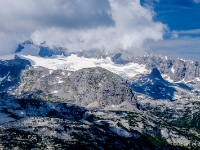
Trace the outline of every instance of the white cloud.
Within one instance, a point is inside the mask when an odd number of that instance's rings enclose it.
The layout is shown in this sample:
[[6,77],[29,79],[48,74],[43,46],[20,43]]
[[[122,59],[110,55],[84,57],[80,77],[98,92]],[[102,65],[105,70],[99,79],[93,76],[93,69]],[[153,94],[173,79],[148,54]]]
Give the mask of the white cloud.
[[173,39],[174,38],[178,38],[179,36],[178,32],[176,31],[172,31],[171,34],[172,34],[171,38]]
[[[157,41],[162,39],[163,33],[165,26],[162,24],[153,22],[152,18],[154,13],[147,9],[141,6],[139,0],[132,0],[134,1],[126,0],[122,1],[118,0],[110,0],[111,11],[110,11],[112,18],[115,22],[115,26],[107,27],[100,27],[91,29],[81,30],[73,30],[52,28],[33,33],[32,38],[33,40],[38,42],[38,44],[47,39],[49,44],[54,44],[56,43],[60,45],[64,45],[70,50],[76,50],[98,48],[105,48],[106,50],[113,51],[119,49],[124,49],[139,50],[144,49],[143,45],[146,40],[153,40]],[[53,32],[54,36],[50,36]],[[46,38],[51,37],[53,38]]]
[[195,3],[200,3],[200,0],[194,0]]
[[179,34],[200,34],[200,29],[195,29],[191,30],[182,30],[176,32]]
[[[140,0],[95,0],[97,1],[89,0],[88,1],[82,0],[47,0],[42,0],[38,1],[32,0],[0,0],[0,19],[4,21],[0,21],[0,28],[3,32],[1,33],[6,37],[7,43],[12,43],[21,39],[31,38],[34,42],[38,44],[45,41],[50,45],[60,46],[64,46],[70,50],[75,51],[83,49],[92,49],[96,48],[109,50],[126,49],[132,50],[137,54],[139,49],[140,51],[145,49],[144,43],[149,40],[157,41],[162,39],[166,27],[161,23],[153,21],[153,16],[156,14],[151,10],[140,5]],[[0,51],[2,52],[5,46],[0,42]],[[12,37],[10,41],[8,37]]]

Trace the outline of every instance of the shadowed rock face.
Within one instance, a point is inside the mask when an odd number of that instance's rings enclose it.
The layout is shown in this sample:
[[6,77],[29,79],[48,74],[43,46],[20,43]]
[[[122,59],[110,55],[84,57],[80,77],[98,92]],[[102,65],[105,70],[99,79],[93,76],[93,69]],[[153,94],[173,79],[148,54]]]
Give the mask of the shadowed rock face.
[[59,100],[74,103],[83,106],[95,105],[97,107],[103,107],[109,105],[118,105],[123,102],[128,101],[134,104],[137,102],[132,91],[128,83],[124,79],[117,75],[105,69],[98,67],[95,68],[87,68],[79,70],[74,72],[64,71],[60,70],[54,71],[50,74],[48,69],[42,68],[37,68],[24,71],[21,78],[22,83],[19,88],[18,93],[24,93],[23,96],[26,97],[31,95],[36,98],[37,96],[43,99],[50,100]]
[[5,61],[0,60],[0,92],[6,90],[11,87],[12,88],[13,88],[20,84],[17,82],[20,82],[20,75],[22,71],[23,70],[32,65],[30,63],[28,60],[18,59],[14,59],[16,60],[3,60]]
[[157,79],[163,80],[163,79],[158,69],[157,68],[153,68],[152,73],[151,71],[150,76],[154,77],[155,78],[159,78]]
[[19,44],[16,50],[15,49],[15,53],[21,52],[24,48],[24,46],[20,44]]
[[114,63],[119,64],[125,64],[129,63],[129,61],[123,58],[123,57],[122,53],[117,53],[113,55],[111,59]]
[[172,84],[164,80],[161,75],[158,69],[157,68],[153,68],[152,72],[150,74],[144,75],[139,76],[138,78],[132,81],[131,86],[134,91],[150,96],[155,99],[164,99],[173,100],[175,90],[172,86]]
[[67,49],[60,47],[54,47],[52,48],[44,46],[40,46],[40,50],[38,54],[38,55],[42,57],[47,57],[45,56],[50,57],[54,55],[62,55],[63,53],[64,56],[68,56],[67,51]]

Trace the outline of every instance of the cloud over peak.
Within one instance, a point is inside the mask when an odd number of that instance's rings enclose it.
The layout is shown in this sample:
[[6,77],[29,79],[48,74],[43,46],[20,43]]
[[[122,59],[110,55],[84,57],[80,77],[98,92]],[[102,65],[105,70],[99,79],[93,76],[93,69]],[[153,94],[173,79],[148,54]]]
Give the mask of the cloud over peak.
[[34,43],[39,44],[44,41],[51,46],[52,45],[66,47],[69,51],[74,51],[92,49],[104,49],[108,51],[113,51],[121,49],[126,50],[131,50],[135,53],[145,49],[144,43],[150,40],[157,41],[162,39],[166,26],[159,22],[154,22],[153,19],[155,13],[151,10],[141,5],[139,0],[86,0],[88,1],[82,0],[42,0],[38,1],[32,0],[2,0],[0,3],[0,19],[3,20],[0,24],[0,36],[3,39],[0,43],[0,52],[4,50],[13,48],[14,46],[9,47],[5,46],[10,42],[15,43],[21,39],[32,39]]

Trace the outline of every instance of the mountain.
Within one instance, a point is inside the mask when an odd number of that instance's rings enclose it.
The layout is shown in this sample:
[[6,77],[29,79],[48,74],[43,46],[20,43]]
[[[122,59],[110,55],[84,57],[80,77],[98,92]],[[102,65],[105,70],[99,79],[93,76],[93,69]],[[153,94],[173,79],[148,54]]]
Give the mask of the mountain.
[[31,64],[28,60],[20,59],[16,59],[14,60],[10,60],[4,61],[6,60],[0,60],[0,92],[6,91],[10,89],[14,89],[19,85],[21,72],[30,66],[31,66]]
[[[132,53],[128,51],[114,52],[107,52],[104,50],[92,49],[94,50],[85,50],[74,52],[69,52],[66,48],[53,46],[54,47],[49,47],[45,42],[40,44],[39,46],[35,45],[32,41],[26,41],[18,45],[18,47],[15,52],[19,55],[27,54],[26,49],[30,49],[30,47],[34,48],[34,54],[31,54],[31,55],[43,57],[51,57],[56,55],[60,55],[69,56],[73,54],[77,55],[78,57],[93,58],[99,59],[109,57],[115,64],[119,64],[136,63],[141,65],[145,65],[145,69],[150,70],[154,68],[158,68],[158,69],[161,73],[161,74],[166,76],[175,82],[182,81],[182,80],[187,81],[195,80],[200,80],[200,63],[196,61],[192,61],[180,59],[171,59],[161,55],[146,55],[137,57],[132,54]],[[27,52],[30,53],[30,51]]]
[[146,69],[150,69],[157,68],[160,70],[161,74],[166,75],[172,80],[175,82],[183,80],[185,81],[189,81],[197,79],[199,80],[200,76],[200,67],[199,62],[195,61],[197,62],[187,60],[179,59],[170,59],[164,56],[156,55],[146,55],[141,57],[137,57],[132,61],[139,64],[144,64],[146,67]]
[[159,149],[175,149],[179,150],[184,149],[200,149],[200,141],[200,115],[199,111],[200,83],[198,71],[199,63],[195,62],[178,59],[173,59],[158,55],[150,55],[135,57],[130,53],[125,51],[117,52],[108,52],[100,50],[95,50],[71,52],[62,47],[48,46],[45,42],[37,45],[30,41],[25,41],[19,45],[16,51],[14,60],[0,60],[0,147],[3,149],[29,149],[30,147],[34,149],[75,149],[79,148],[88,149]]
[[146,75],[142,75],[138,77],[135,77],[133,81],[132,79],[131,86],[131,87],[134,91],[148,95],[154,98],[155,99],[164,99],[173,100],[174,94],[174,93],[176,90],[176,89],[172,87],[172,84],[163,79],[158,69],[156,68],[154,68],[151,73]]
[[77,71],[73,72],[62,70],[50,70],[40,67],[36,68],[28,69],[21,74],[21,84],[15,93],[17,97],[22,99],[27,98],[48,100],[48,101],[57,99],[56,100],[64,102],[78,104],[76,105],[87,107],[98,107],[102,108],[110,106],[119,105],[124,102],[129,102],[136,106],[137,102],[133,92],[130,88],[129,84],[124,79],[117,75],[105,69],[99,67],[93,68],[89,68],[81,69]]
[[[19,44],[15,51],[15,54],[26,55],[31,55],[43,57],[50,57],[54,55],[62,55],[67,56],[71,53],[68,53],[67,49],[62,47],[54,47],[56,46],[50,47],[44,42],[39,45],[35,45],[32,41],[27,40],[27,41],[22,42],[24,43]],[[30,53],[30,49],[32,49],[32,53]],[[27,51],[28,48],[28,53]]]

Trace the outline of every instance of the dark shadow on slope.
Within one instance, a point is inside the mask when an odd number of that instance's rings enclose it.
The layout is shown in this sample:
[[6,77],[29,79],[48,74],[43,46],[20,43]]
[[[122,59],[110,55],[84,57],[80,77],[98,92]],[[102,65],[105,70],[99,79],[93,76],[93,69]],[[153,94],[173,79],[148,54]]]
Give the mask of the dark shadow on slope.
[[184,89],[188,91],[192,91],[194,89],[192,88],[187,85],[183,83],[175,83],[174,85],[179,87],[180,88]]
[[132,81],[130,85],[131,85],[132,90],[149,96],[155,99],[166,99],[171,101],[175,100],[174,96],[174,92],[178,91],[174,88],[177,87],[178,87],[184,90],[191,91],[194,89],[185,84],[181,83],[171,83],[163,79],[158,69],[156,68],[154,68],[150,74],[144,75],[140,75],[137,79]]
[[[57,118],[71,120],[70,124],[62,123],[62,121],[57,123],[64,127],[63,128],[62,131],[67,132],[70,130],[75,130],[69,134],[75,139],[73,141],[55,136],[42,136],[36,132],[31,131],[18,128],[6,128],[5,133],[0,130],[0,139],[3,143],[1,144],[11,149],[16,146],[23,147],[23,149],[38,148],[45,149],[44,141],[50,141],[54,145],[56,149],[75,149],[79,148],[86,149],[96,149],[100,147],[103,149],[141,149],[148,149],[152,150],[157,149],[169,149],[178,148],[172,146],[166,142],[163,143],[162,140],[149,135],[148,136],[138,132],[138,131],[126,129],[125,127],[121,127],[128,132],[134,136],[126,137],[118,134],[112,130],[110,124],[105,120],[97,119],[101,122],[97,124],[96,119],[90,119],[89,121],[90,123],[89,128],[85,128],[83,123],[79,121],[83,119],[86,109],[72,104],[68,104],[59,102],[48,102],[40,100],[28,99],[18,99],[16,100],[11,100],[3,105],[8,104],[8,109],[3,111],[16,119],[19,119],[33,117],[44,117]],[[45,128],[48,129],[48,123]],[[9,144],[5,141],[9,140]],[[83,125],[82,127],[79,125]],[[18,118],[15,117],[18,116]],[[31,128],[31,126],[28,127]]]
[[11,106],[7,106],[6,110],[3,111],[6,112],[15,116],[19,118],[30,117],[41,117],[60,118],[74,120],[78,120],[82,119],[84,114],[86,111],[86,109],[82,107],[77,106],[77,105],[59,102],[48,102],[40,100],[32,99],[13,99],[15,100],[10,100]]
[[11,60],[0,60],[0,92],[11,90],[12,90],[19,86],[20,82],[20,75],[22,71],[31,66],[31,64],[28,60],[22,59],[17,58],[19,57],[15,57],[15,59]]
[[172,101],[174,96],[174,92],[177,90],[171,86],[173,85],[167,81],[163,79],[158,69],[156,68],[154,68],[150,74],[146,75],[142,75],[138,78],[137,79],[132,81],[131,86],[131,88],[135,91],[149,96],[155,99],[167,99],[171,101]]

